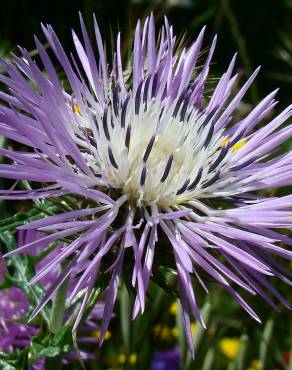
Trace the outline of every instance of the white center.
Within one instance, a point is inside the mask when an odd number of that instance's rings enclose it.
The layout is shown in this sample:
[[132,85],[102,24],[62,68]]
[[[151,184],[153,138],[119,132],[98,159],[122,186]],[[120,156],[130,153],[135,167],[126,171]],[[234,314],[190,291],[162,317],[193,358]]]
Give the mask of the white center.
[[[123,118],[121,111],[116,117],[111,107],[106,114],[106,119],[97,116],[98,130],[93,131],[97,145],[97,153],[96,157],[100,159],[96,167],[101,174],[104,182],[110,187],[119,189],[137,204],[147,205],[156,204],[161,207],[168,207],[198,197],[202,190],[202,186],[214,176],[214,172],[209,173],[209,167],[214,161],[218,155],[222,141],[222,132],[210,135],[210,125],[204,125],[207,116],[200,114],[196,108],[188,109],[181,121],[181,108],[178,114],[174,114],[176,104],[164,101],[162,106],[160,101],[153,101],[141,104],[139,112],[135,111],[135,100],[130,97]],[[208,141],[208,132],[211,137]],[[191,186],[195,181],[195,186]]]

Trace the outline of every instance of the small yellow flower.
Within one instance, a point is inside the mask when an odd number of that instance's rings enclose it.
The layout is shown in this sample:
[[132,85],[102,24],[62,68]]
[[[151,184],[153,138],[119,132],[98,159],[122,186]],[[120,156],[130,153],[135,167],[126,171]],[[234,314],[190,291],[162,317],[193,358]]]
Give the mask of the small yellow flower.
[[169,310],[170,314],[175,315],[177,314],[178,310],[178,304],[177,302],[173,302],[170,307]]
[[161,330],[161,326],[158,324],[154,326],[153,329],[154,336],[158,336],[159,335]]
[[256,359],[254,359],[251,364],[250,369],[251,370],[260,370],[261,368],[261,364],[260,360]]
[[136,364],[137,360],[137,355],[136,353],[132,353],[129,357],[129,364],[134,365]]
[[231,360],[235,358],[237,354],[239,349],[240,341],[238,338],[222,338],[224,339],[220,340],[219,345],[220,350],[227,358]]
[[167,326],[163,326],[161,329],[160,336],[161,340],[169,340],[171,337],[171,331],[169,327]]
[[173,337],[177,338],[179,335],[179,330],[177,326],[176,326],[172,328],[171,332],[173,336]]
[[[100,330],[97,330],[93,332],[92,335],[94,337],[97,339],[100,339],[100,334],[101,334]],[[111,337],[111,333],[108,331],[106,331],[104,338],[106,340],[110,339]]]
[[118,357],[118,362],[121,364],[125,364],[127,359],[126,355],[122,353],[122,355],[121,353]]

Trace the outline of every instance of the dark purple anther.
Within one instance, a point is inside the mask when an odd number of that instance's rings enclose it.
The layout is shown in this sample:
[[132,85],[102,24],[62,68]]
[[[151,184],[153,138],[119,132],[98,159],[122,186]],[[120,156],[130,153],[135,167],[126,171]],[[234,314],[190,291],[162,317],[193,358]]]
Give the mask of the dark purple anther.
[[112,100],[114,112],[116,117],[118,117],[119,109],[118,91],[118,85],[116,84],[113,91],[113,102]]
[[97,148],[97,144],[95,138],[91,136],[88,136],[89,141],[92,146],[96,148]]
[[205,188],[211,186],[213,184],[219,179],[220,175],[220,171],[218,171],[213,178],[212,178],[208,181],[202,185],[202,188]]
[[148,144],[144,154],[143,161],[146,162],[150,154],[155,140],[155,136],[153,136],[150,140]]
[[125,145],[127,149],[129,149],[131,134],[131,126],[130,124],[127,128],[125,139]]
[[110,137],[108,129],[107,118],[107,109],[105,109],[103,117],[103,128],[105,135],[108,141],[109,139],[110,141]]
[[185,97],[183,105],[181,111],[180,116],[180,120],[183,121],[184,121],[187,110],[190,100],[191,95],[189,93],[188,96]]
[[99,127],[96,115],[94,114],[92,115],[94,123],[96,126],[98,132],[99,134]]
[[211,122],[210,124],[211,126],[208,133],[204,143],[203,146],[205,149],[208,146],[212,138],[214,131],[214,126],[215,126],[214,122]]
[[172,117],[176,117],[180,108],[184,98],[184,94],[181,94],[181,95],[178,100],[175,107],[174,111],[172,115],[174,116]]
[[153,99],[156,95],[157,86],[158,78],[158,73],[156,72],[153,77],[152,86],[152,91],[151,96]]
[[118,169],[118,166],[114,158],[112,151],[110,147],[108,147],[108,152],[109,158],[111,163],[114,168]]
[[137,90],[135,98],[135,114],[137,115],[139,114],[141,98],[141,92],[143,85],[143,79],[139,84]]
[[213,170],[217,168],[217,167],[222,161],[225,157],[228,152],[228,149],[225,147],[223,147],[220,152],[217,158],[216,159],[211,165],[208,171],[208,173],[212,172]]
[[187,189],[190,182],[190,179],[187,179],[181,188],[177,191],[176,195],[180,195],[181,194]]
[[167,162],[165,170],[161,179],[162,184],[166,179],[169,174],[172,164],[173,160],[173,154],[171,154]]
[[193,190],[198,184],[201,179],[203,171],[203,168],[200,168],[196,177],[194,181],[189,185],[188,190]]
[[130,95],[128,95],[124,103],[123,104],[121,112],[121,127],[125,127],[125,121],[127,108],[130,97]]
[[146,105],[148,97],[148,92],[151,79],[151,75],[148,75],[145,82],[143,94],[143,101]]
[[143,186],[145,182],[146,178],[146,174],[147,170],[146,167],[143,167],[143,168],[140,179],[140,185]]
[[228,150],[234,146],[232,145],[235,145],[243,136],[246,130],[245,129],[241,131],[233,140],[228,143],[227,143],[226,147]]
[[235,171],[243,169],[243,168],[248,166],[254,162],[254,161],[258,158],[254,157],[252,158],[247,161],[243,163],[238,165],[231,168],[230,167],[230,171]]
[[217,107],[216,107],[212,109],[207,115],[204,121],[201,126],[203,128],[213,119],[217,110]]

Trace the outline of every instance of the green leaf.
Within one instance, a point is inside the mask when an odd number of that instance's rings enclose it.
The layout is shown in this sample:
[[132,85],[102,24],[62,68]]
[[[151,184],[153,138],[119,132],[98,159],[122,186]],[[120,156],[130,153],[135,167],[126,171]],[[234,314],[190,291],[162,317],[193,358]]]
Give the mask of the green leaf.
[[263,335],[261,340],[259,354],[259,358],[262,370],[263,369],[265,369],[267,365],[267,363],[269,356],[269,351],[272,350],[271,340],[273,335],[274,325],[274,318],[270,318],[266,323],[263,331]]
[[27,370],[28,368],[28,351],[26,347],[21,353],[15,354],[9,354],[1,352],[0,353],[0,369],[3,370]]
[[18,369],[14,366],[10,364],[4,360],[0,359],[0,369],[5,370],[16,370]]
[[30,357],[33,362],[42,357],[49,357],[51,358],[67,352],[70,350],[72,339],[71,331],[72,329],[71,325],[65,325],[61,331],[55,335],[41,332],[39,335],[32,338],[30,349]]

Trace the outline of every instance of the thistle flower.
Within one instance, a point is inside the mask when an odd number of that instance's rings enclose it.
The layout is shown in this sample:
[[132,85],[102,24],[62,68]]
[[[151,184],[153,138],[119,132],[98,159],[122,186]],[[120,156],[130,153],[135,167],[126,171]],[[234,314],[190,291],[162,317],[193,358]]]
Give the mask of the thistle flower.
[[[79,267],[78,281],[71,294],[71,299],[83,290],[83,301],[73,329],[77,328],[96,282],[105,277],[110,279],[105,292],[105,307],[101,329],[101,343],[109,324],[122,275],[127,279],[130,270],[132,284],[137,293],[132,317],[144,312],[145,298],[157,253],[170,257],[162,263],[177,272],[177,282],[188,341],[191,350],[190,312],[204,325],[196,300],[192,282],[193,277],[207,290],[201,271],[205,272],[230,293],[252,317],[259,321],[258,316],[236,290],[235,285],[254,295],[258,294],[276,308],[265,288],[286,306],[291,307],[267,279],[273,275],[288,283],[287,271],[273,256],[291,259],[292,253],[277,243],[291,244],[291,239],[278,229],[291,228],[291,195],[280,197],[267,197],[259,194],[260,190],[291,185],[292,152],[279,155],[274,151],[291,136],[292,127],[280,127],[291,115],[291,105],[271,121],[268,117],[276,104],[274,91],[263,99],[244,119],[233,121],[233,114],[258,72],[258,68],[233,98],[232,90],[238,78],[233,74],[235,55],[211,94],[205,90],[216,41],[215,37],[203,65],[197,67],[205,29],[190,47],[177,51],[173,29],[166,18],[157,40],[155,35],[154,18],[152,14],[143,25],[138,21],[135,32],[130,74],[122,65],[120,33],[111,67],[107,61],[105,49],[96,20],[94,26],[98,54],[96,58],[81,16],[82,42],[73,31],[73,38],[78,58],[72,55],[68,57],[50,24],[42,28],[53,53],[63,68],[70,87],[65,91],[47,52],[36,37],[36,46],[43,66],[38,66],[25,49],[20,48],[22,57],[14,56],[14,64],[2,63],[8,73],[0,78],[9,89],[9,93],[2,92],[0,96],[5,103],[0,108],[0,134],[26,146],[28,150],[16,151],[1,149],[0,154],[14,162],[0,165],[0,176],[37,183],[38,187],[32,190],[1,191],[5,199],[35,199],[63,197],[72,193],[76,198],[76,209],[32,222],[21,229],[36,229],[49,234],[14,251],[10,255],[38,246],[44,247],[61,238],[72,238],[61,252],[35,276],[31,283],[37,282],[59,264],[67,260],[67,265],[34,312],[33,317],[42,309],[75,267]],[[256,129],[265,118],[268,122]]]

